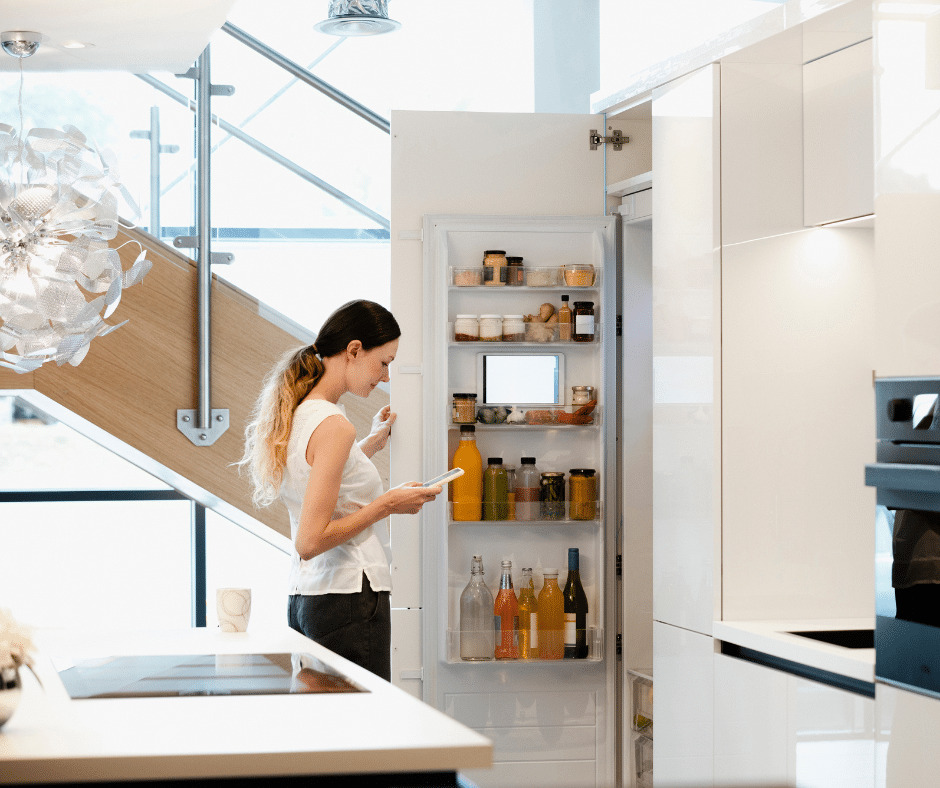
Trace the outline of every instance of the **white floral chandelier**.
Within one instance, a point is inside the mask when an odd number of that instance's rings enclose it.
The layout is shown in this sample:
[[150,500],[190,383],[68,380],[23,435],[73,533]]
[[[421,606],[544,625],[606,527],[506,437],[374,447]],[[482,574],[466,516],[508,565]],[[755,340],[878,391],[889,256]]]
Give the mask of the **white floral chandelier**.
[[20,58],[20,130],[0,122],[0,366],[19,372],[30,372],[48,361],[78,365],[86,355],[92,340],[121,326],[105,323],[120,303],[122,289],[140,282],[152,266],[142,249],[128,269],[124,270],[118,251],[106,243],[116,237],[119,229],[118,198],[136,215],[138,209],[119,180],[115,164],[72,125],[61,129],[35,128],[23,134],[22,91],[22,59],[36,50],[21,54],[7,46],[7,37],[32,35],[41,38],[38,34],[3,33],[3,50]]

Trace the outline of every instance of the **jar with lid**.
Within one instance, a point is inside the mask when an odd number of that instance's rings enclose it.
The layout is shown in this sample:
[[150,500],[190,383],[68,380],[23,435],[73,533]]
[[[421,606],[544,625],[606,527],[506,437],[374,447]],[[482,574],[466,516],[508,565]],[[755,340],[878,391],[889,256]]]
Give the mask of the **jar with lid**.
[[595,520],[597,515],[597,481],[595,469],[585,469],[571,469],[569,476],[569,518],[573,520]]
[[452,416],[452,422],[456,424],[474,424],[476,421],[476,401],[477,397],[476,393],[454,393],[453,397]]
[[482,341],[502,341],[503,328],[502,327],[502,316],[497,314],[485,314],[480,316],[479,323],[479,339]]
[[572,341],[581,342],[593,342],[595,333],[594,312],[594,306],[593,302],[575,302],[573,312],[574,323],[571,337]]
[[523,257],[507,256],[506,282],[507,286],[522,286],[524,283]]
[[502,341],[517,342],[524,341],[526,328],[523,315],[502,315]]
[[563,520],[565,516],[565,472],[551,471],[541,473],[540,484],[540,511],[541,519],[548,520]]
[[486,286],[505,286],[507,282],[507,262],[505,250],[487,250],[484,252],[483,267],[483,284]]
[[572,386],[572,394],[571,405],[584,405],[595,399],[594,388],[593,386],[583,385],[579,385],[575,386]]
[[454,328],[455,333],[454,337],[455,341],[475,341],[480,339],[480,333],[479,320],[477,315],[462,314],[458,314],[455,319]]

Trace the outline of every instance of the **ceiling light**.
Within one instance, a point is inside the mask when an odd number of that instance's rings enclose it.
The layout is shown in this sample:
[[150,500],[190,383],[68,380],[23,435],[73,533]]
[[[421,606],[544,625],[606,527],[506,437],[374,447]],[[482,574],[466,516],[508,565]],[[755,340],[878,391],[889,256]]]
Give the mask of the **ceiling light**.
[[0,33],[1,48],[20,60],[19,129],[0,122],[0,366],[19,372],[31,372],[47,361],[77,365],[83,360],[93,339],[119,327],[104,322],[118,306],[123,289],[141,281],[152,265],[138,243],[135,258],[125,270],[120,251],[107,243],[117,236],[120,225],[119,200],[135,214],[138,207],[118,179],[116,165],[76,128],[68,125],[62,129],[34,128],[25,134],[22,103],[23,61],[37,50],[41,37],[38,33]]
[[28,57],[34,54],[37,50],[42,39],[41,34],[35,32],[25,31],[7,31],[0,34],[0,45],[5,52],[13,57],[22,58]]
[[62,47],[66,49],[81,49],[93,46],[94,45],[83,42],[72,40],[62,42]]
[[313,27],[320,32],[338,36],[364,36],[381,34],[393,31],[400,27],[400,23],[388,18],[388,0],[331,0],[328,18]]

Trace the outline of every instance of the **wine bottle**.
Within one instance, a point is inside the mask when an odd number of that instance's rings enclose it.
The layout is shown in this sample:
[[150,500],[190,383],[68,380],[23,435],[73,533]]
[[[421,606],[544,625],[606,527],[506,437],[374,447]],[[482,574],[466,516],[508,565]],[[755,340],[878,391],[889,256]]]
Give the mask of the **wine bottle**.
[[519,617],[519,655],[521,659],[537,659],[539,655],[538,630],[538,606],[534,591],[534,583],[531,568],[523,568],[518,601]]
[[587,657],[588,653],[586,634],[586,619],[588,611],[588,602],[581,582],[579,568],[579,548],[568,548],[568,574],[564,592],[564,613],[565,617],[564,638],[564,658],[583,659]]
[[474,555],[471,562],[471,577],[460,598],[460,656],[462,660],[471,661],[492,660],[494,655],[495,639],[493,620],[494,599],[483,579],[484,571],[481,555]]

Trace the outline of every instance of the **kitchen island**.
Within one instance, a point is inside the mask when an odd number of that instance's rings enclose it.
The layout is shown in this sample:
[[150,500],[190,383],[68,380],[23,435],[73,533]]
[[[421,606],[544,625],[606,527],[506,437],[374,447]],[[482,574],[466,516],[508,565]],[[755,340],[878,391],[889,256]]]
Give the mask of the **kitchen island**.
[[[133,632],[44,631],[37,634],[36,678],[23,670],[23,693],[17,711],[0,731],[0,783],[124,782],[172,780],[201,781],[224,779],[304,780],[304,786],[386,785],[460,785],[459,770],[490,767],[492,760],[492,742],[402,691],[286,627],[278,630],[222,633],[215,629]],[[244,656],[274,653],[304,655],[329,671],[335,683],[350,683],[357,691],[261,694],[208,694],[198,692],[157,696],[72,698],[58,673],[70,664],[92,665],[116,657],[175,655],[213,655],[222,665],[237,664]]]

